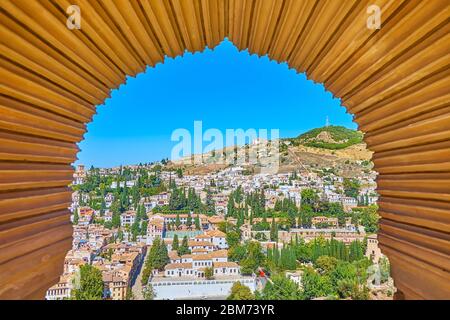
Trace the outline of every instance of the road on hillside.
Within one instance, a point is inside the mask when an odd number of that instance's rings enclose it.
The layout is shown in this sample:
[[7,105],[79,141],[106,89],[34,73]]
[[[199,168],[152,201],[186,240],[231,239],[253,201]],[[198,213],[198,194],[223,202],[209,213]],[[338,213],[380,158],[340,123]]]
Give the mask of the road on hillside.
[[135,280],[134,284],[132,286],[133,300],[144,300],[143,294],[142,292],[143,288],[141,283],[143,270],[144,270],[144,266],[147,256],[149,250],[147,250],[146,254],[143,260],[142,261],[139,271],[139,273]]

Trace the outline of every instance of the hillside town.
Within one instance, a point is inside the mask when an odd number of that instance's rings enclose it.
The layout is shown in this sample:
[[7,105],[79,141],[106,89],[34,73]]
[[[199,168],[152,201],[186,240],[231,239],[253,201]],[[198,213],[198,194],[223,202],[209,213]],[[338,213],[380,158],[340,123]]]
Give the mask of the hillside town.
[[[47,290],[46,299],[110,299],[114,300],[137,299],[362,299],[390,299],[395,291],[389,273],[389,263],[377,246],[376,173],[370,169],[360,176],[349,178],[339,176],[333,168],[304,168],[292,172],[272,174],[260,174],[236,165],[202,174],[185,174],[183,167],[170,166],[168,159],[156,163],[110,168],[86,168],[80,164],[74,173],[72,202],[73,244],[65,259],[63,272],[58,283]],[[98,279],[97,292],[93,293],[83,289],[86,278]]]

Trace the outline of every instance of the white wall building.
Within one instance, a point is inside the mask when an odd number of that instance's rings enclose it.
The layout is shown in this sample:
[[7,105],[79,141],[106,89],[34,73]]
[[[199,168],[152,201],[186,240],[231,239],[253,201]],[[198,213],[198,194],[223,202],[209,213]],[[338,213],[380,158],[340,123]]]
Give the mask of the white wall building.
[[249,288],[253,293],[256,288],[256,278],[248,277],[232,277],[228,278],[211,280],[198,279],[186,280],[178,280],[163,278],[150,282],[156,295],[155,300],[170,299],[198,299],[206,297],[213,298],[224,298],[228,296],[234,283],[238,281]]
[[121,226],[125,226],[127,225],[131,226],[135,221],[136,216],[136,212],[134,211],[128,211],[126,212],[121,214],[120,217],[121,222]]

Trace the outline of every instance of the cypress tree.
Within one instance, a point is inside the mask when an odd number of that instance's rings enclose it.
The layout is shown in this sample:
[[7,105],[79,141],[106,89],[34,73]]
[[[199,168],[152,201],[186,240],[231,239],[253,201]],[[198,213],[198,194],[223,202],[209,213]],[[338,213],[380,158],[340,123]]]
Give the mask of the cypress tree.
[[79,220],[78,209],[76,209],[74,213],[73,220],[73,224],[76,225],[78,224]]
[[191,213],[188,213],[186,225],[189,227],[191,227],[192,223],[192,220]]
[[201,225],[199,215],[198,213],[197,216],[195,218],[195,226],[197,230],[201,230]]
[[182,241],[181,247],[180,245],[178,249],[178,254],[181,256],[185,254],[191,253],[190,252],[188,244],[188,240],[187,236],[185,236]]
[[173,240],[172,246],[172,250],[173,250],[177,251],[179,247],[179,243],[178,236],[179,235],[175,234]]
[[179,213],[177,213],[176,216],[175,224],[177,228],[181,225],[181,223]]
[[278,228],[275,221],[275,219],[273,216],[270,232],[270,237],[271,241],[278,241]]

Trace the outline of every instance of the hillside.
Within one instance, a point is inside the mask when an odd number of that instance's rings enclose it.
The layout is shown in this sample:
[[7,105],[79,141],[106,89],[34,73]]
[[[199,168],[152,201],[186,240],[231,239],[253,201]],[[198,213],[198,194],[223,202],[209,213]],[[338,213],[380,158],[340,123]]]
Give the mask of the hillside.
[[[373,153],[366,149],[366,144],[362,141],[363,136],[361,132],[349,129],[339,126],[330,126],[328,127],[316,128],[300,135],[298,137],[281,139],[280,144],[280,163],[279,172],[287,172],[309,170],[319,170],[325,168],[333,168],[341,175],[345,177],[351,177],[356,176],[363,171],[371,169],[372,165],[370,161]],[[229,165],[220,163],[210,154],[202,154],[203,164],[197,165],[191,165],[191,157],[183,158],[171,163],[169,167],[182,167],[186,173],[193,174],[204,174],[225,168]],[[256,155],[259,160],[260,165],[254,165],[244,166],[250,171],[256,173],[259,171],[261,164],[264,166],[265,159],[263,155],[259,153],[258,148],[252,143],[246,150],[245,147],[238,148],[238,153],[246,152]],[[224,153],[228,159],[234,156],[234,147],[228,147],[221,150],[216,150],[215,154],[220,155]]]
[[284,141],[289,141],[294,146],[302,145],[307,147],[311,147],[335,150],[343,149],[363,142],[363,135],[360,131],[353,130],[340,126],[328,126],[326,127],[316,128],[302,134],[295,138],[284,139]]

